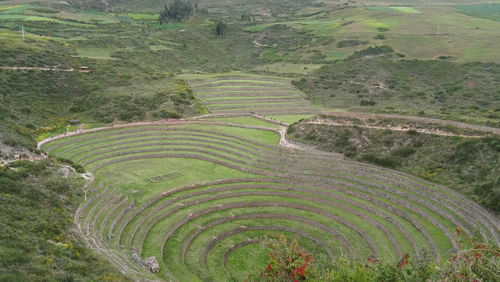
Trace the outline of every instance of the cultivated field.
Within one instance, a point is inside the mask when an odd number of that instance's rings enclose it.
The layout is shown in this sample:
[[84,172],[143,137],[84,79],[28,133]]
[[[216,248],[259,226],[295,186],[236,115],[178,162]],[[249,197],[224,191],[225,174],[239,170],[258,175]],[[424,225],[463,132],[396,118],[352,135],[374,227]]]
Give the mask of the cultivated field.
[[[234,123],[198,120],[124,126],[119,128],[108,128],[53,140],[42,145],[42,149],[51,155],[72,160],[95,174],[96,181],[85,188],[87,199],[80,207],[75,220],[89,245],[101,252],[123,271],[132,276],[151,276],[136,261],[155,255],[161,267],[159,277],[183,281],[240,279],[258,271],[267,255],[258,244],[266,236],[281,234],[298,238],[300,243],[319,258],[343,256],[364,260],[368,257],[375,257],[388,262],[398,261],[405,252],[417,257],[425,249],[439,259],[456,249],[455,229],[460,228],[466,235],[479,231],[482,237],[498,242],[500,238],[499,222],[495,216],[455,192],[405,174],[364,164],[347,161],[338,155],[305,149],[292,149],[280,146],[279,125],[241,116]],[[161,179],[151,183],[150,178]]]
[[232,75],[207,76],[193,75],[187,75],[186,78],[191,80],[189,83],[197,97],[201,98],[211,113],[218,114],[229,114],[254,113],[262,115],[287,115],[310,114],[317,113],[320,109],[312,106],[310,102],[304,99],[301,92],[297,90],[286,78],[240,74]]

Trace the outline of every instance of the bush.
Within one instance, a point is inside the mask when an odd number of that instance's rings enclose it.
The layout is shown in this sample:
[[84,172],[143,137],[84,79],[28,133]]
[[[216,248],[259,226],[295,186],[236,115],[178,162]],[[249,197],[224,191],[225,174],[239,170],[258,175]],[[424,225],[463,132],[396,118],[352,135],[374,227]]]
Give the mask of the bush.
[[376,101],[372,100],[368,100],[364,99],[360,101],[360,106],[372,106],[376,104]]
[[289,241],[283,234],[274,239],[269,239],[263,242],[264,247],[270,250],[269,255],[269,259],[267,263],[266,268],[261,274],[261,277],[266,281],[304,281],[308,276],[312,260],[312,256],[301,247],[296,240]]
[[381,156],[374,154],[366,154],[361,157],[361,160],[369,162],[375,164],[383,166],[389,168],[395,168],[401,165],[398,161],[398,160],[391,156]]
[[407,146],[406,147],[402,147],[394,150],[390,153],[394,156],[401,157],[405,158],[408,157],[416,152],[415,148]]
[[394,51],[391,47],[384,45],[380,46],[372,47],[359,51],[355,52],[354,54],[349,57],[351,58],[361,58],[369,56],[376,56],[387,55],[393,53]]
[[360,45],[369,43],[368,41],[354,40],[344,40],[337,43],[337,45],[338,48],[352,47]]
[[182,21],[185,19],[189,18],[193,13],[193,7],[190,2],[185,2],[181,0],[175,0],[174,2],[169,5],[165,5],[164,10],[160,13],[160,17],[159,18],[160,24],[168,22],[169,20],[178,21]]
[[[419,257],[413,258],[406,254],[396,263],[387,263],[379,262],[377,258],[369,257],[366,262],[340,257],[332,261],[321,262],[311,266],[303,280],[316,282],[327,281],[370,282],[388,282],[443,281],[498,281],[498,265],[500,261],[500,250],[498,246],[477,241],[470,237],[464,238],[461,230],[456,229],[456,242],[468,241],[471,247],[466,249],[460,245],[459,252],[449,255],[447,261],[436,265],[435,260],[425,249],[421,251]],[[276,275],[265,276],[265,281],[302,281],[294,277],[288,277],[286,272],[276,272]],[[280,247],[280,252],[291,254],[290,248],[294,249],[288,244],[279,243],[279,238],[274,245]],[[274,267],[268,263],[265,274]],[[280,261],[287,261],[285,256]]]

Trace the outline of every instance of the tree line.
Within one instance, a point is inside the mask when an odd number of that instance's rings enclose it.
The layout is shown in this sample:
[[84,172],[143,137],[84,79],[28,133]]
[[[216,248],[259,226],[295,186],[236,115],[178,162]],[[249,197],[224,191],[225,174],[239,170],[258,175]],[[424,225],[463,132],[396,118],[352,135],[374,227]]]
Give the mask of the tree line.
[[[160,25],[172,21],[177,22],[181,22],[191,17],[195,12],[199,13],[203,15],[207,15],[209,11],[205,8],[199,8],[197,1],[194,4],[189,1],[178,0],[174,0],[171,4],[166,4],[163,9],[160,13],[159,20]],[[222,20],[216,21],[214,31],[216,35],[222,37],[226,34],[227,26]]]

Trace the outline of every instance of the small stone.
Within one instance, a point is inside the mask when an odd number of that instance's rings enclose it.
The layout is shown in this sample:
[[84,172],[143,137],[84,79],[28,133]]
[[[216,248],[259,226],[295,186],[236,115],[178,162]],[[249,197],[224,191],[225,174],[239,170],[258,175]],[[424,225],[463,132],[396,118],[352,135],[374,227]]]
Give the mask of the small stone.
[[160,271],[160,267],[155,256],[150,256],[152,257],[145,258],[143,262],[146,266],[151,272],[155,273]]

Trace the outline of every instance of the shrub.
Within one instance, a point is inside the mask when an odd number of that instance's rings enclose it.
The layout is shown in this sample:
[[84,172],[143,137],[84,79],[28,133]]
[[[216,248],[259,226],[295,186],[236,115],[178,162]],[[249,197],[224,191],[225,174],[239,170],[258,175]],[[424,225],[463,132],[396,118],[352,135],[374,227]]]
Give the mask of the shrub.
[[[474,238],[470,237],[465,239],[471,243],[472,247],[467,249],[461,248],[458,253],[451,255],[447,261],[439,277],[444,281],[498,281],[498,266],[500,262],[500,249],[498,246],[490,245],[478,241]],[[457,237],[460,237],[462,232],[460,229],[456,229],[456,233]],[[462,240],[457,239],[457,243],[461,244]]]
[[[435,260],[426,250],[421,250],[419,257],[413,258],[406,254],[396,263],[383,263],[374,258],[370,257],[365,261],[353,260],[342,257],[320,264],[315,264],[306,277],[305,281],[339,281],[362,282],[373,282],[402,281],[406,282],[417,281],[498,281],[498,265],[500,261],[500,250],[498,246],[480,242],[472,237],[464,238],[461,230],[456,228],[456,240],[459,244],[459,252],[449,255],[447,262],[436,265]],[[271,276],[267,281],[295,281],[282,275]],[[459,243],[467,240],[472,247],[466,249]],[[282,250],[287,250],[291,247],[286,244],[277,244]]]
[[394,150],[390,153],[394,156],[403,157],[408,157],[416,152],[417,151],[413,148],[408,146],[404,147],[402,147]]
[[338,48],[352,47],[360,45],[369,43],[368,41],[354,40],[344,40],[337,43],[337,45]]
[[399,166],[400,164],[397,159],[391,156],[379,156],[375,154],[366,154],[361,157],[361,160],[369,162],[386,167],[391,168],[395,168]]
[[376,104],[376,102],[377,101],[364,99],[360,101],[360,106],[372,106]]
[[394,52],[394,51],[391,47],[384,45],[380,46],[372,47],[359,51],[355,52],[354,54],[349,57],[351,58],[361,58],[369,56],[377,56],[390,54]]
[[313,260],[312,256],[303,249],[296,240],[289,241],[283,234],[274,239],[269,239],[264,242],[265,248],[269,249],[269,259],[267,263],[266,268],[261,274],[261,277],[266,281],[304,281],[308,277],[311,264]]
[[169,5],[165,5],[164,10],[160,13],[160,17],[159,18],[160,24],[168,22],[170,20],[177,21],[181,21],[190,17],[193,13],[193,7],[190,2],[185,2],[181,0],[175,0],[174,2]]

